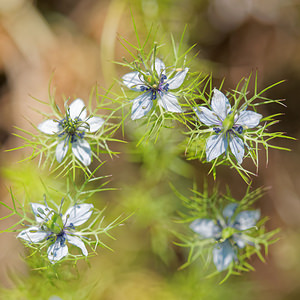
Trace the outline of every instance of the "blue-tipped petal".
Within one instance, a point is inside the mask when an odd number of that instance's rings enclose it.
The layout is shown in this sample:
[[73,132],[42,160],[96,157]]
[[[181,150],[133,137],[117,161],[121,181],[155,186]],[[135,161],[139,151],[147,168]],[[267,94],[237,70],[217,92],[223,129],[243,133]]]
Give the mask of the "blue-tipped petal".
[[90,217],[92,214],[92,210],[94,206],[92,204],[88,204],[84,203],[85,204],[78,204],[73,206],[66,211],[62,218],[64,223],[66,227],[71,226],[77,226],[81,225],[87,221]]
[[231,203],[225,206],[227,207],[224,208],[222,213],[225,219],[226,218],[231,219],[234,214],[236,209],[237,209],[238,205],[237,203]]
[[55,243],[51,244],[47,250],[48,258],[52,264],[60,260],[66,256],[67,254],[68,256],[68,249],[67,245],[66,245],[63,237],[57,237]]
[[77,139],[76,141],[72,143],[72,151],[77,159],[84,165],[86,166],[90,165],[91,161],[91,149],[89,144],[86,140],[82,139]]
[[208,162],[216,158],[224,153],[227,148],[227,142],[226,137],[221,134],[216,134],[218,135],[213,135],[208,138],[206,144],[206,158]]
[[102,118],[98,117],[92,117],[85,121],[89,124],[89,132],[95,132],[99,130],[104,123],[104,120]]
[[155,61],[155,71],[156,71],[158,75],[164,74],[165,72],[165,64],[158,58],[156,58]]
[[62,128],[56,120],[53,120],[49,119],[51,120],[46,120],[38,125],[38,129],[42,132],[51,135],[55,134],[61,131]]
[[70,235],[67,235],[67,239],[69,243],[81,249],[83,255],[86,256],[88,255],[88,252],[83,241],[78,237]]
[[237,257],[234,249],[228,240],[224,241],[226,242],[216,244],[213,250],[213,261],[218,271],[220,272],[228,268],[232,262],[233,260],[237,259]]
[[197,116],[201,122],[208,126],[217,125],[219,126],[222,125],[222,121],[220,121],[215,112],[214,112],[203,106],[199,106],[201,107],[195,107],[193,108]]
[[234,227],[239,230],[246,230],[250,228],[255,226],[260,217],[260,211],[258,210],[253,210],[251,211],[243,211],[238,214],[235,219],[234,223]]
[[87,113],[84,102],[80,99],[78,98],[71,103],[69,107],[70,115],[71,119],[79,118],[84,121],[86,119]]
[[48,236],[52,233],[50,232],[41,230],[39,227],[35,226],[32,226],[22,231],[18,234],[17,238],[20,238],[28,242],[33,243],[38,243],[44,240]]
[[179,104],[176,96],[171,93],[167,93],[169,92],[165,93],[160,93],[159,96],[158,101],[158,105],[162,106],[166,111],[177,113],[181,113],[182,111],[182,110]]
[[168,88],[171,89],[175,89],[179,88],[182,84],[189,70],[188,68],[183,69],[185,70],[176,73],[175,76],[166,82],[168,84]]
[[214,89],[214,93],[211,101],[211,105],[212,109],[222,120],[223,121],[231,110],[231,106],[228,100],[224,94],[218,90],[216,89]]
[[262,117],[262,115],[257,113],[253,111],[243,111],[239,113],[235,122],[235,126],[236,125],[246,126],[248,128],[252,128],[256,127],[259,123]]
[[241,249],[245,247],[247,243],[242,237],[241,234],[233,234],[233,236],[232,237],[237,246]]
[[58,144],[56,148],[56,158],[59,163],[61,163],[65,156],[66,156],[68,149],[69,146],[68,139],[63,139],[65,140],[61,140]]
[[195,232],[202,236],[204,238],[214,238],[218,236],[218,235],[221,231],[220,227],[216,225],[214,221],[210,219],[196,219],[190,224],[190,228]]
[[241,164],[243,160],[244,154],[244,144],[243,140],[234,134],[231,134],[230,137],[229,141],[230,149],[234,156],[235,156],[238,163]]
[[35,218],[38,223],[42,223],[48,221],[53,214],[55,213],[53,209],[52,209],[47,206],[37,203],[30,203],[32,210],[35,216]]
[[129,88],[135,91],[141,91],[141,87],[144,86],[144,81],[143,83],[142,78],[143,74],[142,76],[139,72],[133,72],[125,74],[122,78],[123,82],[128,88]]
[[132,106],[131,115],[131,119],[134,120],[139,119],[146,115],[151,109],[153,105],[153,102],[151,98],[151,92],[146,92],[136,98],[131,102],[133,102]]

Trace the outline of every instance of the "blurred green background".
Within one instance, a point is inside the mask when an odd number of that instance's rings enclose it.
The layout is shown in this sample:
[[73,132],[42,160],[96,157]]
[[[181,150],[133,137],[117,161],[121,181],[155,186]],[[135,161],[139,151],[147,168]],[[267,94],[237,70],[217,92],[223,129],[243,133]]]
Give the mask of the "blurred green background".
[[[18,146],[22,142],[11,135],[14,125],[32,131],[31,126],[25,117],[37,125],[42,117],[31,109],[45,109],[30,96],[47,101],[49,80],[52,74],[58,103],[62,103],[63,96],[87,99],[91,88],[96,82],[106,88],[117,78],[128,72],[111,62],[127,55],[118,41],[118,34],[134,42],[132,14],[142,37],[153,25],[167,42],[171,32],[178,39],[187,25],[185,40],[188,47],[196,43],[195,52],[200,51],[192,66],[195,70],[213,74],[216,84],[226,76],[224,89],[234,88],[240,79],[257,70],[260,89],[283,79],[287,81],[267,93],[270,98],[285,98],[286,108],[276,105],[267,106],[263,114],[283,112],[282,121],[273,128],[298,138],[300,134],[300,103],[298,98],[300,83],[300,0],[137,0],[133,1],[71,0],[0,0],[0,141],[3,150]],[[42,272],[33,271],[23,262],[24,248],[13,234],[1,234],[0,239],[0,298],[5,299],[48,299],[55,295],[63,299],[101,299],[105,300],[138,299],[273,299],[300,299],[300,234],[300,167],[300,146],[296,141],[277,141],[294,150],[290,152],[270,151],[268,166],[262,152],[258,176],[253,179],[253,187],[264,186],[272,187],[257,204],[263,215],[270,215],[269,230],[281,227],[280,242],[271,246],[266,265],[254,257],[251,261],[257,271],[234,278],[219,286],[220,278],[205,279],[203,267],[200,261],[181,271],[177,269],[185,262],[187,252],[173,244],[175,238],[170,231],[180,226],[174,222],[181,204],[169,187],[169,182],[185,193],[195,178],[200,187],[205,177],[212,188],[213,179],[206,176],[210,166],[194,162],[187,162],[177,147],[182,138],[178,131],[164,132],[155,146],[149,143],[138,148],[130,142],[138,137],[138,127],[129,122],[125,137],[129,144],[113,145],[121,154],[101,167],[101,174],[112,174],[111,187],[120,188],[116,191],[104,192],[94,197],[93,202],[99,208],[106,206],[107,219],[111,220],[123,212],[127,214],[135,213],[124,226],[114,230],[115,241],[106,241],[116,251],[101,249],[98,256],[90,259],[90,264],[79,263],[80,278],[68,273],[58,279]],[[52,185],[64,187],[64,178],[55,183],[45,170],[41,175],[34,162],[27,164],[16,164],[26,154],[20,152],[6,153],[2,151],[0,157],[2,167],[0,188],[2,201],[10,203],[7,187],[11,186],[21,201],[26,190],[33,201],[41,201],[43,192],[39,176]],[[246,185],[237,174],[226,168],[220,168],[217,180],[223,192],[227,184],[238,200],[245,193]],[[13,220],[0,223],[0,229],[6,228]],[[1,207],[0,216],[8,212]]]

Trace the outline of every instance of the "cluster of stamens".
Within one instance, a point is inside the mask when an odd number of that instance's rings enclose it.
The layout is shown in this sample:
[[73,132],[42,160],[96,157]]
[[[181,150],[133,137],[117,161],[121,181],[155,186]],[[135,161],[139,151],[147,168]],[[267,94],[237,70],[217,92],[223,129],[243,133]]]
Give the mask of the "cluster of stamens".
[[63,130],[62,131],[59,135],[60,137],[66,135],[67,135],[70,137],[71,141],[71,143],[76,142],[77,138],[83,138],[85,134],[85,131],[83,130],[78,130],[79,127],[82,126],[82,122],[83,123],[80,118],[76,117],[74,120],[72,119],[67,115],[66,116],[63,120],[62,119],[59,123]]
[[157,97],[157,92],[167,92],[169,88],[169,84],[168,83],[164,84],[164,82],[167,78],[167,76],[163,74],[162,74],[160,78],[158,86],[157,84],[149,85],[150,84],[146,84],[146,86],[141,86],[140,89],[142,92],[146,91],[150,91],[151,93],[151,100],[155,100]]

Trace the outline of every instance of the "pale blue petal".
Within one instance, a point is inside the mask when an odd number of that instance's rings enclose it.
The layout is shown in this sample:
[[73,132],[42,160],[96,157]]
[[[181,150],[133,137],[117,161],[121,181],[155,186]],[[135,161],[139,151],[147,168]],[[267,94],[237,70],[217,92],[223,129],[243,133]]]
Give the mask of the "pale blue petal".
[[37,243],[41,242],[42,241],[52,233],[45,231],[44,231],[39,228],[40,227],[34,226],[32,226],[22,231],[18,234],[17,238],[20,238],[28,242]]
[[66,227],[71,226],[77,226],[81,225],[87,221],[90,217],[91,216],[93,211],[92,210],[94,206],[91,204],[77,204],[68,209],[62,218],[64,223]]
[[160,76],[160,75],[165,73],[165,64],[158,58],[156,58],[155,61],[155,70],[159,76]]
[[221,134],[217,134],[219,135],[213,135],[207,139],[206,146],[206,158],[208,162],[216,158],[224,153],[227,148],[227,141],[225,136]]
[[102,118],[98,117],[92,117],[85,121],[89,124],[89,132],[95,132],[99,130],[104,123],[104,120]]
[[219,243],[214,247],[213,252],[213,261],[218,271],[220,272],[228,268],[234,259],[235,260],[237,257],[234,249],[228,240],[224,241],[226,242],[220,243]]
[[224,208],[222,213],[225,219],[226,218],[231,219],[235,212],[238,206],[238,204],[236,203],[231,203],[229,204]]
[[246,230],[250,228],[255,226],[260,217],[260,211],[258,210],[254,210],[250,211],[243,211],[238,214],[235,219],[233,227],[234,226],[236,229],[241,230]]
[[55,134],[62,130],[61,126],[60,126],[58,121],[50,119],[51,120],[46,120],[38,125],[38,129],[42,132],[51,135]]
[[220,227],[216,225],[214,221],[210,219],[197,219],[190,224],[190,228],[195,232],[202,236],[204,238],[215,238],[221,231]]
[[89,144],[86,140],[82,139],[77,139],[76,141],[72,143],[72,151],[75,156],[82,164],[86,166],[90,165],[91,161],[91,149]]
[[219,120],[215,112],[214,112],[203,106],[199,106],[201,107],[195,107],[193,108],[197,116],[201,122],[208,126],[211,126],[216,125],[220,126],[222,125],[222,121]]
[[78,98],[71,103],[69,107],[70,115],[71,119],[79,118],[83,121],[86,119],[87,113],[84,102],[80,99]]
[[45,222],[45,221],[49,220],[50,217],[55,213],[54,210],[44,205],[37,203],[30,203],[32,210],[35,216],[36,221],[39,223]]
[[84,256],[87,256],[88,254],[88,252],[83,241],[78,237],[69,235],[67,235],[67,239],[69,243],[81,249],[82,252]]
[[236,125],[246,126],[248,128],[253,128],[257,126],[263,116],[253,111],[243,111],[239,113],[235,122],[235,126]]
[[229,143],[231,151],[236,158],[238,163],[241,164],[243,160],[244,154],[244,144],[243,140],[234,134],[231,134],[229,139]]
[[68,248],[63,237],[57,237],[56,241],[48,247],[47,254],[48,254],[48,258],[52,264],[60,260],[66,256],[67,254],[68,256]]
[[153,101],[151,99],[151,93],[147,92],[145,93],[144,93],[133,100],[131,115],[131,119],[134,120],[139,119],[146,115],[151,109],[153,105]]
[[182,84],[185,78],[187,73],[190,70],[187,68],[183,69],[185,70],[176,73],[175,76],[166,82],[168,84],[168,88],[171,89],[175,89],[179,88]]
[[162,106],[165,110],[170,112],[181,113],[182,111],[182,110],[179,104],[176,96],[171,93],[160,93],[159,96],[158,101],[158,105]]
[[233,234],[232,238],[233,238],[234,241],[240,249],[244,248],[246,246],[247,242],[242,238],[240,234]]
[[129,88],[135,91],[141,91],[141,87],[146,85],[144,83],[142,80],[143,76],[143,75],[138,72],[132,72],[126,74],[122,77],[123,83]]
[[211,101],[211,105],[212,109],[222,120],[223,121],[231,110],[231,106],[228,100],[224,94],[218,90],[216,89],[214,89],[214,93]]
[[56,148],[56,158],[59,163],[61,163],[64,158],[65,157],[68,150],[69,145],[68,141],[68,137],[67,139],[61,140],[58,144]]

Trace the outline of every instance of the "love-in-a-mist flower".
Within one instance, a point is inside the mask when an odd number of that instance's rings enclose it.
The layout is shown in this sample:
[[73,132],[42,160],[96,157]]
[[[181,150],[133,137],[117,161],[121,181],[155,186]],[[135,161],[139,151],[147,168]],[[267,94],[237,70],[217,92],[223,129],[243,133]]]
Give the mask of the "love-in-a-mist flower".
[[262,117],[262,115],[252,111],[243,110],[241,111],[236,110],[236,108],[232,108],[228,100],[224,94],[215,88],[211,102],[211,110],[204,106],[197,107],[193,108],[197,116],[201,122],[208,126],[212,126],[212,128],[215,133],[207,139],[206,146],[206,157],[207,161],[211,161],[224,153],[228,151],[228,146],[240,165],[242,163],[244,155],[244,142],[242,137],[244,130],[251,128],[255,128],[259,123]]
[[91,148],[89,144],[85,139],[85,135],[88,133],[94,133],[100,129],[104,122],[103,118],[91,116],[87,118],[87,111],[84,102],[80,99],[75,99],[66,110],[66,113],[64,118],[60,120],[56,120],[50,119],[43,122],[38,125],[38,129],[43,133],[57,136],[58,142],[56,149],[56,158],[59,163],[63,160],[67,153],[70,146],[74,155],[83,165],[88,166],[91,162]]
[[80,234],[75,228],[83,224],[91,217],[93,206],[92,204],[77,204],[69,208],[64,215],[55,211],[47,206],[36,203],[31,203],[32,210],[34,214],[37,225],[32,226],[20,232],[17,237],[22,239],[29,243],[40,243],[47,240],[50,244],[47,251],[48,257],[51,263],[55,263],[69,254],[68,249],[67,242],[81,249],[83,255],[87,257],[88,252]]
[[139,72],[132,72],[127,74],[122,77],[124,84],[131,89],[138,92],[142,92],[143,93],[133,100],[131,115],[131,119],[133,120],[141,118],[149,112],[153,106],[153,102],[157,99],[157,104],[163,107],[166,111],[170,112],[181,113],[182,111],[176,96],[169,91],[179,88],[183,82],[189,69],[187,68],[181,71],[178,71],[173,77],[169,78],[173,72],[167,74],[165,64],[160,59],[156,58],[154,66],[151,73],[143,74]]
[[236,214],[238,204],[232,203],[225,207],[221,215],[216,220],[203,218],[201,219],[197,219],[190,224],[190,228],[204,239],[212,239],[216,241],[216,243],[213,249],[213,261],[218,271],[222,271],[228,268],[232,262],[238,260],[237,252],[238,248],[242,249],[248,244],[252,245],[247,235],[247,231],[255,226],[260,217],[260,210],[248,210],[240,212]]

